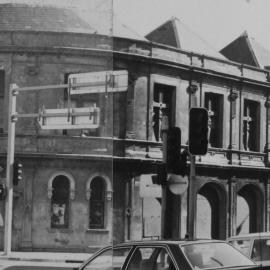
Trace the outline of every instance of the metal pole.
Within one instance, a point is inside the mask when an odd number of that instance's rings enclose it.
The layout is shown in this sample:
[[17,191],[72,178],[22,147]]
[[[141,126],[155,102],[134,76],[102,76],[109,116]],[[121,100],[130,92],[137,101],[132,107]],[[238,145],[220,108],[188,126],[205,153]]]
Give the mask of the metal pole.
[[196,215],[196,205],[197,199],[196,201],[195,183],[196,179],[195,164],[195,157],[194,155],[190,155],[190,172],[189,183],[188,206],[188,236],[190,239],[194,239],[196,236],[196,230],[195,226],[196,222],[195,223]]
[[[187,223],[188,235],[189,239],[194,239],[196,236],[195,223],[196,225],[196,208],[197,196],[195,191],[196,177],[196,156],[190,154],[190,174],[189,179],[188,200],[188,225]],[[192,93],[191,91],[190,96],[190,102],[189,106],[190,108],[195,107],[197,107],[197,102],[195,92],[196,94],[197,88],[194,88]]]
[[8,124],[8,141],[7,156],[6,177],[6,181],[7,195],[5,203],[5,224],[4,231],[4,254],[9,255],[11,251],[12,235],[12,220],[13,198],[13,168],[14,160],[15,138],[15,127],[16,117],[15,119],[16,111],[16,98],[17,92],[13,90],[17,88],[16,84],[11,84],[9,94],[9,101]]
[[[167,184],[163,185],[162,186],[162,196],[161,215],[161,239],[165,239],[166,237],[166,221],[167,223],[166,219],[167,203]],[[169,126],[168,119],[166,116],[163,116],[161,125],[162,139],[162,151],[163,155],[162,159],[165,164],[167,161],[167,139]],[[163,180],[166,181],[166,179]]]

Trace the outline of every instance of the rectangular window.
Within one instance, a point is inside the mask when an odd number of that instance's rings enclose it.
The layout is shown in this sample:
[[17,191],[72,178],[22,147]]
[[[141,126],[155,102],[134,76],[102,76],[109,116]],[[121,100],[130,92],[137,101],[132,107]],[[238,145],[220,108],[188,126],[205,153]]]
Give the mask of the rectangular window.
[[161,125],[165,118],[168,123],[169,127],[173,125],[174,119],[173,96],[175,92],[175,87],[170,86],[168,85],[160,84],[156,83],[154,86],[153,98],[152,109],[152,128],[153,128],[152,132],[153,136],[152,137],[154,141],[161,141]]
[[260,125],[260,106],[258,102],[251,100],[246,99],[244,100],[243,121],[243,146],[244,150],[249,151],[259,151]]
[[208,111],[209,120],[208,125],[208,138],[209,146],[211,147],[222,148],[223,146],[222,142],[223,136],[223,96],[219,94],[211,93],[207,92],[206,94],[205,92],[205,107]]
[[166,270],[171,269],[169,270],[174,270],[176,269],[172,259],[171,258],[166,248],[162,247],[152,247],[148,246],[150,247],[137,247],[136,249],[131,256],[131,258],[129,262],[128,263],[127,270],[141,269],[142,270],[155,269]]

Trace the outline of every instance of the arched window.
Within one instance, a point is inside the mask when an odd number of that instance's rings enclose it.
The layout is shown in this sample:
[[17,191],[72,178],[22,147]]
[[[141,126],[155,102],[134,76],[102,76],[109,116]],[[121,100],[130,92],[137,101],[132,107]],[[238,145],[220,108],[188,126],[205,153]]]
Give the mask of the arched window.
[[105,193],[106,187],[103,178],[99,177],[96,177],[91,181],[90,186],[90,190],[91,194],[89,202],[89,208],[90,212],[89,217],[89,228],[92,229],[104,229],[105,227]]
[[68,228],[69,226],[69,209],[70,187],[70,182],[69,180],[66,176],[60,175],[54,178],[52,182],[52,186],[51,207],[51,228]]

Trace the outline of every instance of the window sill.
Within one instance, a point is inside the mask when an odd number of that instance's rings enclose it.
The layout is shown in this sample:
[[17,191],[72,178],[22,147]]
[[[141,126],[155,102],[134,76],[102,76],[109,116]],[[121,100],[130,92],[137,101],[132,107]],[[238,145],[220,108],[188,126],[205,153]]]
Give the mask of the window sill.
[[71,229],[67,229],[61,228],[57,229],[59,228],[49,228],[46,230],[50,233],[54,233],[58,232],[65,233],[71,233],[74,231]]
[[109,233],[109,230],[107,229],[88,229],[87,228],[86,233]]

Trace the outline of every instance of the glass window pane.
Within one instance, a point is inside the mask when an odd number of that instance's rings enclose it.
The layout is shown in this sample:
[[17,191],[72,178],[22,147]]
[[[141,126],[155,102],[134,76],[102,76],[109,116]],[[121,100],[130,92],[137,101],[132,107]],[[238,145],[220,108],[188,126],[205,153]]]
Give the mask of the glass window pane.
[[89,228],[91,229],[100,228],[100,229],[105,227],[104,217],[105,213],[105,187],[104,180],[100,177],[96,177],[96,178],[92,180],[90,187],[91,191],[90,204],[90,209],[89,214],[90,212],[89,221]]
[[181,247],[184,253],[187,257],[189,261],[194,268],[206,269],[207,268],[219,268],[239,266],[244,266],[253,265],[255,264],[240,252],[231,246],[225,243],[220,242],[216,243],[212,242],[213,243],[203,243],[183,245]]
[[83,269],[88,270],[100,270],[98,269],[107,270],[112,269],[112,249],[108,249],[110,250],[106,250],[88,263],[89,264],[85,265]]
[[168,270],[175,270],[175,267],[171,258],[166,248],[160,247],[152,247],[154,248],[149,247],[145,248],[141,247],[142,248],[137,248],[132,255],[131,259],[128,265],[128,270],[147,270],[151,269]]
[[253,247],[251,257],[254,261],[263,261],[270,260],[270,239],[255,239]]
[[113,269],[116,270],[120,270],[122,267],[125,261],[127,256],[129,253],[131,248],[120,248],[118,249],[114,249],[113,252]]
[[69,200],[70,186],[69,179],[68,179],[64,176],[58,176],[53,180],[52,187],[53,189],[51,203],[51,228],[68,228],[69,220]]
[[249,254],[251,247],[251,240],[247,239],[249,240],[236,240],[230,241],[230,245],[231,244],[245,255],[248,256],[249,256],[250,252]]

